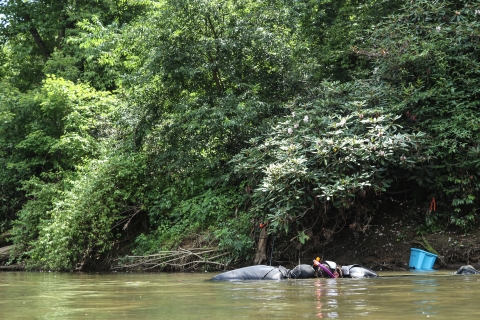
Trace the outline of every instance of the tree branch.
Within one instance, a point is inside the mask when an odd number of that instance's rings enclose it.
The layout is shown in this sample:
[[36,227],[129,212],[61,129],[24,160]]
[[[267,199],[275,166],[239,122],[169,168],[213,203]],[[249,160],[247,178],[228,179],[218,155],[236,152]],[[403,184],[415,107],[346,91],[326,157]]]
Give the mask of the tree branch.
[[[213,61],[213,58],[211,62],[214,66],[212,72],[213,77],[218,91],[224,91],[224,86],[221,79],[221,75],[220,70],[218,66],[218,58],[216,57]],[[206,18],[207,25],[208,25],[212,33],[215,40],[219,39],[218,33],[216,31],[212,21],[209,15],[207,15]],[[218,44],[218,42],[216,48],[217,54],[218,57],[219,49]]]
[[42,38],[38,32],[36,28],[32,27],[29,30],[34,39],[35,42],[41,51],[44,56],[48,59],[50,57],[51,53],[49,49],[47,47],[45,43]]

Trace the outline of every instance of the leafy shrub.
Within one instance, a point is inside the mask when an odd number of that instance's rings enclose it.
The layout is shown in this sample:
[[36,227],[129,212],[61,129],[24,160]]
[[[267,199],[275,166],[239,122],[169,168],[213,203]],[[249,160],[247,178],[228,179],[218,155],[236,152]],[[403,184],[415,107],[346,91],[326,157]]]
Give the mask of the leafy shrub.
[[[79,174],[77,179],[71,181],[72,187],[54,199],[53,208],[44,215],[38,223],[38,238],[30,243],[31,247],[27,253],[28,257],[27,264],[28,268],[58,270],[81,270],[84,265],[97,254],[107,251],[113,247],[118,231],[115,227],[120,221],[126,221],[141,209],[138,205],[141,201],[143,191],[139,183],[143,178],[145,167],[141,157],[117,157],[100,160],[93,160],[78,169]],[[35,211],[24,209],[21,214],[16,233],[18,236],[23,228],[30,225],[28,219],[34,216]],[[27,209],[33,208],[31,204]]]
[[[78,262],[97,249],[103,251],[110,246],[105,239],[110,239],[111,231],[104,226],[118,218],[113,208],[119,200],[115,185],[126,172],[122,172],[119,158],[113,158],[108,161],[90,161],[89,158],[97,157],[101,154],[112,154],[111,148],[107,147],[107,135],[113,137],[115,132],[111,124],[113,111],[119,106],[119,101],[110,94],[97,91],[86,85],[73,83],[53,76],[47,78],[41,87],[26,93],[16,93],[15,97],[3,100],[2,108],[9,113],[9,120],[0,125],[1,136],[3,158],[8,164],[1,173],[14,178],[10,182],[10,187],[20,190],[15,194],[18,200],[22,198],[22,190],[29,198],[19,213],[12,232],[14,242],[18,251],[27,251],[27,260],[30,268],[71,269]],[[87,228],[84,223],[98,229],[87,235],[82,228]],[[107,194],[112,194],[112,198],[107,201],[100,199]],[[89,200],[102,204],[106,207],[95,207]],[[102,173],[107,181],[97,180]],[[128,195],[122,195],[122,199],[128,201]],[[106,234],[99,237],[99,229]],[[132,180],[140,175],[131,175]],[[111,217],[108,207],[113,211]],[[98,222],[101,227],[90,221]],[[128,160],[123,165],[128,166]]]
[[[110,132],[110,117],[114,109],[119,105],[119,101],[108,93],[96,91],[87,85],[75,83],[52,76],[44,80],[40,87],[22,94],[10,86],[0,86],[0,143],[0,175],[1,179],[0,186],[3,192],[5,205],[1,210],[1,216],[12,219],[12,211],[18,210],[26,201],[25,192],[37,200],[38,193],[48,194],[52,188],[62,190],[62,179],[75,171],[75,166],[82,163],[84,159],[99,156],[102,142]],[[47,188],[46,192],[40,191],[43,187]],[[42,214],[47,210],[39,210]],[[47,198],[42,198],[41,203]]]
[[416,163],[430,160],[421,154],[422,133],[412,134],[403,129],[399,124],[400,117],[390,112],[387,97],[382,94],[381,87],[369,82],[359,82],[342,84],[325,82],[320,86],[312,90],[309,95],[298,99],[289,106],[291,113],[271,129],[268,134],[251,140],[251,147],[244,150],[233,159],[237,172],[247,177],[253,177],[252,182],[257,184],[254,193],[254,203],[257,216],[266,216],[274,230],[288,233],[292,225],[299,231],[299,236],[305,239],[302,219],[308,214],[319,215],[332,205],[340,210],[334,218],[338,222],[345,219],[342,212],[350,207],[367,191],[382,192],[391,186],[395,178],[395,173],[409,172]]
[[[205,243],[218,243],[220,248],[231,251],[234,258],[247,255],[253,248],[253,244],[248,234],[251,226],[248,215],[239,208],[243,207],[246,200],[244,194],[227,188],[214,189],[208,189],[199,195],[182,200],[169,198],[173,196],[179,197],[166,191],[154,207],[149,209],[151,224],[157,226],[156,230],[150,234],[141,234],[135,241],[136,246],[135,254],[146,254],[153,253],[159,250],[166,250],[173,249],[186,239],[194,235],[203,235]],[[160,204],[170,201],[175,202],[173,206]]]

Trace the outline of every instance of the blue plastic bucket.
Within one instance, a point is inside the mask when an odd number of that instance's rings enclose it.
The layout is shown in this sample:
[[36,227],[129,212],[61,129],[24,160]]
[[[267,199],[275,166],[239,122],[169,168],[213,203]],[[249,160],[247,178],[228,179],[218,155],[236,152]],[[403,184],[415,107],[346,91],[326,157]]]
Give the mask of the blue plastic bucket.
[[421,268],[423,270],[434,270],[432,269],[437,257],[438,256],[434,254],[429,252],[426,252],[422,263]]
[[419,270],[422,269],[422,266],[425,256],[428,252],[425,251],[420,249],[415,248],[411,248],[411,252],[409,264],[410,269],[415,269]]

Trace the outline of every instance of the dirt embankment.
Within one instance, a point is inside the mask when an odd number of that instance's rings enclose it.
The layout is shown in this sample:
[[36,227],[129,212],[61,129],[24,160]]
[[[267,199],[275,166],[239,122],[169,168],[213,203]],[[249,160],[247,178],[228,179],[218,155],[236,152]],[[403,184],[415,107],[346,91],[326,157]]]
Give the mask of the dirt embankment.
[[438,253],[439,257],[435,261],[434,269],[446,268],[451,269],[456,269],[463,265],[469,264],[480,270],[480,228],[474,228],[466,233],[461,230],[447,229],[439,232],[428,234],[422,234],[416,231],[418,224],[400,215],[385,215],[374,220],[364,234],[360,234],[346,230],[340,234],[332,241],[324,245],[323,250],[324,258],[335,261],[342,265],[357,263],[375,270],[409,270],[410,248],[416,248],[431,252]]

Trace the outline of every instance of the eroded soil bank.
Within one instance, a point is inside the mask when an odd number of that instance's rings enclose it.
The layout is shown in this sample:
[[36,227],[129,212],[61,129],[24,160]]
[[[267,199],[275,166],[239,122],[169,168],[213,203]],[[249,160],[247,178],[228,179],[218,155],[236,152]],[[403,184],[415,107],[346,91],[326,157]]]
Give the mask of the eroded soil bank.
[[[437,232],[425,232],[426,228],[421,226],[421,222],[425,220],[425,214],[430,214],[426,209],[408,206],[406,202],[392,201],[385,202],[366,224],[360,227],[347,221],[342,231],[334,234],[328,239],[322,236],[314,234],[310,240],[303,245],[294,246],[286,241],[279,241],[273,246],[271,236],[268,244],[266,264],[270,264],[270,256],[272,260],[272,265],[282,265],[291,267],[299,263],[309,263],[318,256],[325,260],[334,261],[341,265],[358,264],[378,271],[383,270],[409,270],[409,264],[411,248],[416,248],[435,253],[439,255],[434,265],[433,269],[457,269],[463,265],[469,264],[480,270],[480,229],[478,225],[473,225],[466,231],[447,224]],[[271,252],[271,247],[274,247],[273,256]]]
[[439,258],[437,258],[433,269],[456,269],[463,265],[469,264],[480,270],[480,231],[477,225],[466,232],[448,225],[444,230],[433,233],[424,233],[418,228],[419,224],[411,219],[408,215],[404,215],[401,211],[395,209],[396,213],[388,212],[379,215],[372,220],[367,230],[363,233],[356,232],[346,228],[327,242],[323,243],[320,249],[308,248],[310,255],[323,255],[323,259],[335,261],[341,265],[357,263],[375,270],[408,270],[411,248],[416,248],[431,252],[438,253]]

